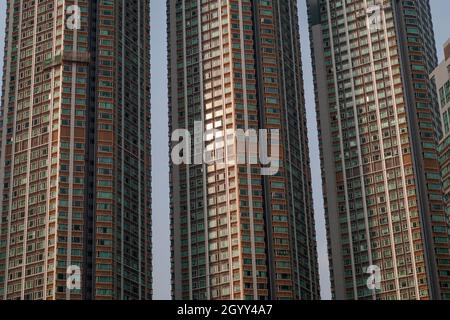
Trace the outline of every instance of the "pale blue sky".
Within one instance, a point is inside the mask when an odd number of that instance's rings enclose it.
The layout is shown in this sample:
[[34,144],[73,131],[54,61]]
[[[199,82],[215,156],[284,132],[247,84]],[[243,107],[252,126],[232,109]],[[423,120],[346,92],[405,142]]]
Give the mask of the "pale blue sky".
[[[168,138],[167,78],[166,45],[166,0],[151,0],[152,56],[152,107],[153,179],[153,230],[154,268],[154,299],[170,299],[170,255],[169,204],[168,165],[169,161]],[[299,10],[305,87],[313,179],[315,214],[316,212],[317,234],[322,293],[322,298],[327,299],[331,298],[330,289],[326,241],[324,221],[318,146],[312,76],[305,0],[299,0]],[[431,0],[439,59],[442,59],[442,45],[450,36],[450,0]],[[6,0],[0,0],[0,47],[3,47],[4,39]],[[0,50],[0,65],[2,65],[3,50]]]

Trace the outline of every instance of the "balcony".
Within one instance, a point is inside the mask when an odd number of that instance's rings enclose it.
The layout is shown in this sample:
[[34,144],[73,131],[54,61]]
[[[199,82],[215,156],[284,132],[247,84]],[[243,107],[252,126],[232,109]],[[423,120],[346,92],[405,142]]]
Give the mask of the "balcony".
[[52,58],[45,60],[43,64],[45,70],[46,69],[47,69],[55,67],[60,65],[64,62],[79,63],[86,63],[86,64],[90,62],[90,53],[88,52],[67,51],[62,54],[60,54]]

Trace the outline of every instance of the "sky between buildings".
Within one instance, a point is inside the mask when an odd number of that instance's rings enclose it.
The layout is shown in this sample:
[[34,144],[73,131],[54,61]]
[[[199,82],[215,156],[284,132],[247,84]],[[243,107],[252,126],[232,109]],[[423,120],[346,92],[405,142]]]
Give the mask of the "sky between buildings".
[[[167,93],[166,30],[166,0],[151,0],[152,62],[152,115],[153,211],[153,231],[154,299],[170,299],[170,242],[169,219],[169,179],[168,118]],[[331,299],[328,264],[325,224],[323,213],[323,205],[319,154],[314,97],[306,8],[306,0],[299,0],[298,2],[305,87],[306,105],[308,121],[314,197],[314,203],[316,219],[319,261],[322,295],[323,299]],[[432,10],[437,48],[440,62],[443,58],[442,46],[450,36],[450,0],[430,0]],[[0,70],[3,70],[3,55],[6,7],[6,0],[0,0]]]

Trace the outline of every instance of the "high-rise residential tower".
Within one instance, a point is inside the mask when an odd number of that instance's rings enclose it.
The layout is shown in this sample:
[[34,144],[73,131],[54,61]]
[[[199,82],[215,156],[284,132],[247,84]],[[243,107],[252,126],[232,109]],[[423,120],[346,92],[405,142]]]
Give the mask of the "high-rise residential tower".
[[[231,132],[266,129],[279,130],[280,141],[270,144],[279,150],[279,170],[270,175],[262,175],[262,164],[244,164],[239,161],[210,162],[206,161],[171,165],[172,286],[173,298],[181,299],[318,299],[320,295],[306,123],[296,0],[277,0],[168,0],[169,84],[170,133],[186,128],[193,137],[195,131],[206,132],[205,136],[193,140],[184,156],[190,159],[202,152],[202,148],[218,151],[212,145],[211,139],[226,136]],[[224,151],[227,161],[240,153],[232,142]],[[209,134],[214,129],[219,133]]]
[[150,299],[152,294],[151,268],[150,100],[149,1],[133,0],[108,1],[104,0],[8,0],[3,93],[1,114],[0,189],[1,198],[0,215],[0,299]]
[[444,59],[432,73],[431,78],[435,82],[438,93],[438,99],[440,108],[443,136],[439,148],[439,156],[443,186],[444,199],[445,203],[445,209],[447,216],[450,220],[450,39],[444,44]]
[[450,298],[450,264],[448,226],[444,211],[437,148],[441,133],[436,90],[429,76],[437,64],[437,60],[429,0],[402,1],[396,0],[390,1],[356,0],[350,1],[308,0],[309,20],[314,72],[326,215],[333,294],[335,299],[431,299]]

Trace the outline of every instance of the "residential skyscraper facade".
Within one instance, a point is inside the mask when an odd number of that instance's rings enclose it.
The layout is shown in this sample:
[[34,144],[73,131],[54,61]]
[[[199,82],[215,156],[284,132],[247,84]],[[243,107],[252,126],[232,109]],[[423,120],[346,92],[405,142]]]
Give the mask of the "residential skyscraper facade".
[[[188,129],[192,137],[196,129],[206,133],[204,137],[192,143],[184,156],[190,158],[202,153],[202,147],[218,152],[211,139],[227,136],[229,132],[266,129],[279,130],[280,141],[275,146],[279,151],[279,170],[272,175],[262,175],[263,164],[242,164],[238,161],[171,164],[172,291],[174,299],[320,299],[320,294],[306,122],[296,0],[285,0],[168,0],[169,86],[169,117],[170,135],[176,130]],[[235,159],[239,152],[234,144],[224,149],[226,159]],[[214,129],[218,134],[209,134]]]
[[440,162],[443,187],[443,191],[445,204],[445,209],[447,216],[450,220],[450,39],[444,44],[444,59],[432,73],[431,78],[436,84],[442,124],[443,136],[439,148],[439,158]]
[[108,1],[104,0],[8,0],[3,93],[1,114],[0,189],[1,198],[0,217],[0,299],[152,299],[151,259],[150,86],[149,1],[133,0]]
[[438,98],[443,134],[444,138],[450,135],[450,39],[444,44],[444,61],[441,62],[433,72],[431,75],[431,79],[435,82],[438,94]]
[[448,223],[444,210],[437,148],[441,134],[436,89],[429,76],[437,65],[437,60],[429,1],[380,1],[358,0],[349,1],[319,0],[308,0],[311,45],[313,58],[325,204],[333,295],[335,299],[431,299],[450,298],[450,265]]

